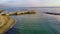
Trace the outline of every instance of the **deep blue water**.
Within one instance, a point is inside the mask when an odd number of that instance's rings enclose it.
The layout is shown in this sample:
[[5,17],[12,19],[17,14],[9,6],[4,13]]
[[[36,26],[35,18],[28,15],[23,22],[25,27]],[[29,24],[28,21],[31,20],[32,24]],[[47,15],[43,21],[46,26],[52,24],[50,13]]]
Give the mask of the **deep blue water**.
[[15,9],[17,10],[13,9],[15,10],[12,9],[14,8],[10,9],[9,10],[7,9],[4,10],[12,11],[12,10],[15,11],[16,11],[20,10],[18,11],[23,10],[25,11],[25,9],[27,10],[34,9],[36,10],[36,14],[30,15],[26,15],[16,16],[12,16],[12,18],[13,18],[17,21],[14,27],[10,29],[10,30],[5,33],[8,34],[60,34],[60,17],[59,19],[60,16],[54,15],[49,15],[42,13],[45,12],[55,12],[59,13],[60,12],[60,8],[20,8]]

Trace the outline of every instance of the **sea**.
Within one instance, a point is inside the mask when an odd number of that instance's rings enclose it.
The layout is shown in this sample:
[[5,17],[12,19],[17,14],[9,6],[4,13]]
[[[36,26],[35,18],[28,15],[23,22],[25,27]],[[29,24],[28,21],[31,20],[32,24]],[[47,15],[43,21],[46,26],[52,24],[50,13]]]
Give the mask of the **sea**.
[[53,15],[43,13],[45,12],[49,12],[56,13],[60,13],[60,8],[58,7],[8,7],[6,8],[0,8],[1,9],[6,10],[3,12],[7,12],[5,13],[10,12],[15,12],[19,11],[23,12],[21,11],[31,10],[35,10],[36,12],[36,14],[30,14],[17,16],[12,16],[14,15],[10,16],[10,17],[14,19],[16,23],[11,29],[6,32],[6,34],[60,34],[60,15]]

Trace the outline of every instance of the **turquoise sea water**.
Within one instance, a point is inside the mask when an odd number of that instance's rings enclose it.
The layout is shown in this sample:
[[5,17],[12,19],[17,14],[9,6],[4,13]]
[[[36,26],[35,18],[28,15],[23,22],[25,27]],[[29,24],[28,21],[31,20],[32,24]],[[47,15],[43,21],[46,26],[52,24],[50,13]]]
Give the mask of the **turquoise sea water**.
[[60,8],[52,8],[53,9],[49,8],[42,8],[44,9],[41,8],[37,10],[36,9],[36,14],[31,15],[33,14],[30,15],[26,15],[16,16],[12,16],[12,19],[13,17],[16,21],[16,23],[14,27],[7,32],[7,34],[60,34],[60,17],[59,19],[60,16],[55,15],[57,16],[53,15],[49,15],[42,13],[45,11],[51,12],[55,12],[58,11],[59,13],[59,10],[57,9],[60,9]]

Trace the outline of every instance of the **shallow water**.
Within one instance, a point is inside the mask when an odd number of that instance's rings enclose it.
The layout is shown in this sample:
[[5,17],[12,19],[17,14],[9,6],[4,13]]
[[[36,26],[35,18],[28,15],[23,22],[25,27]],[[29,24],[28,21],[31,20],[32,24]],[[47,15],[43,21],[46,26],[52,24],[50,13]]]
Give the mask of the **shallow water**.
[[[33,15],[21,15],[21,16],[13,16],[13,18],[17,21],[15,25],[12,29],[10,29],[7,33],[10,33],[10,34],[60,34],[60,18],[59,18],[60,16],[57,16],[57,15],[48,15],[43,13],[44,12],[44,10],[46,11],[46,9],[43,10],[41,10],[41,7],[40,10],[35,11],[37,12],[37,14],[33,14]],[[49,9],[47,9],[48,11]],[[50,10],[52,10],[51,8]],[[55,11],[55,8],[54,8]],[[41,11],[40,10],[41,10]],[[50,12],[50,11],[49,12]]]

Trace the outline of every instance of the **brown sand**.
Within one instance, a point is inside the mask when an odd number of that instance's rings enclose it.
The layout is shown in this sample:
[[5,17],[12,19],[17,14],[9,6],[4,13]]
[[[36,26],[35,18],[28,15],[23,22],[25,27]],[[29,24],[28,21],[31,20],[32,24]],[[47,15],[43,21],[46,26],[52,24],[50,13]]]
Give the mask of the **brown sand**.
[[[3,34],[4,33],[11,28],[14,24],[15,23],[13,19],[8,16],[0,15],[0,34]],[[2,25],[1,26],[1,24],[2,24]]]

